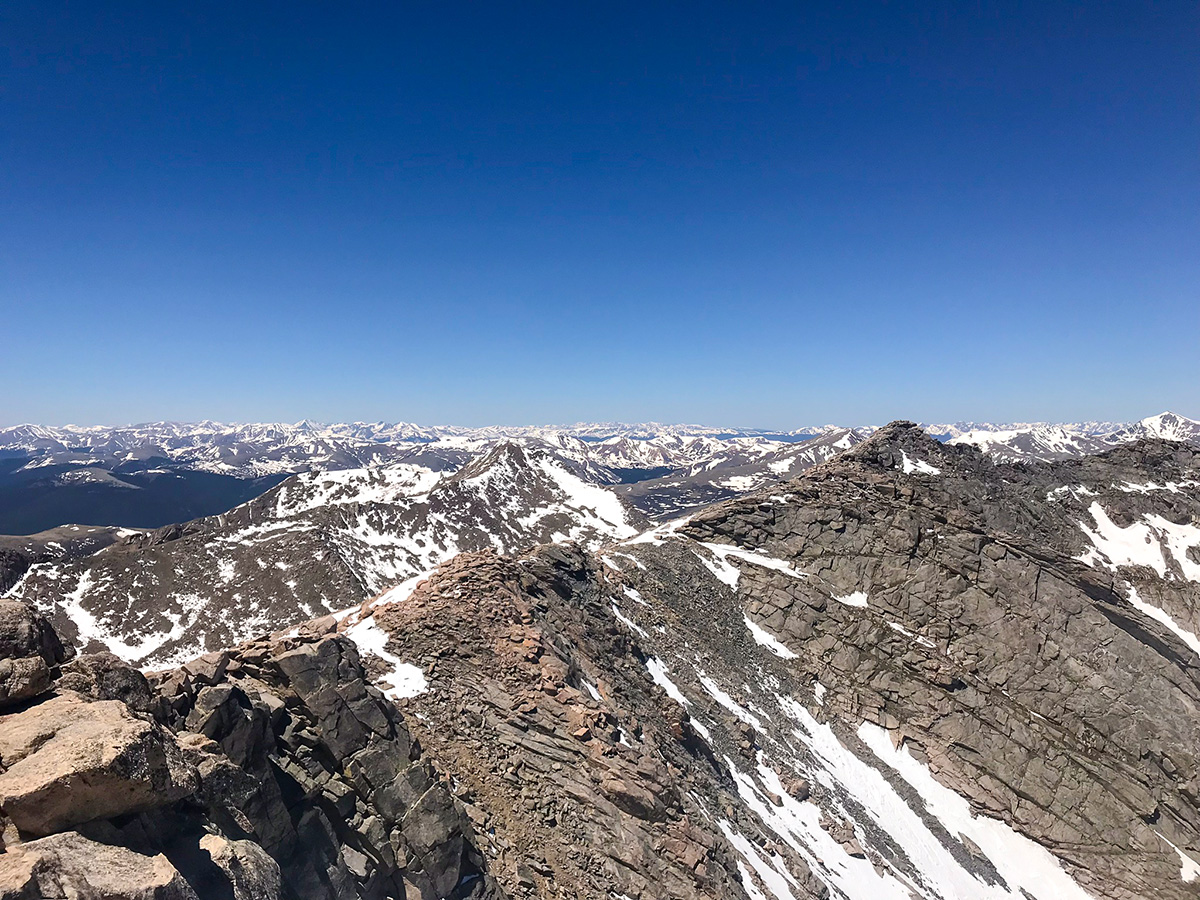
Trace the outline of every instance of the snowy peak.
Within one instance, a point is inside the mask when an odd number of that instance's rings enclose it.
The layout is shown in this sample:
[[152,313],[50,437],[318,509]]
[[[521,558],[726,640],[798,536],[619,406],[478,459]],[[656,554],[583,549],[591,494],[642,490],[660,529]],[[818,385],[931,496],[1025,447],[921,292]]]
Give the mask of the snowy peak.
[[951,445],[972,445],[987,453],[998,462],[1015,462],[1035,460],[1046,461],[1076,457],[1105,450],[1112,446],[1112,441],[1107,438],[1069,430],[1065,426],[1053,425],[1034,425],[1026,428],[994,431],[972,430],[950,440]]
[[1169,411],[1142,420],[1117,432],[1113,436],[1114,440],[1122,442],[1135,440],[1146,437],[1195,443],[1200,443],[1200,421],[1193,420]]
[[1068,425],[1039,424],[970,430],[950,439],[949,444],[970,444],[987,453],[998,462],[1052,461],[1079,457],[1103,452],[1115,446],[1146,438],[1152,438],[1200,444],[1200,423],[1174,413],[1166,412],[1129,425],[1116,426],[1111,423],[1087,423]]
[[460,470],[445,472],[407,463],[295,475],[265,494],[229,512],[147,534],[138,534],[91,557],[31,566],[12,595],[33,603],[57,620],[66,635],[90,650],[105,649],[142,666],[183,659],[306,619],[345,609],[426,572],[461,553],[485,550],[512,553],[543,544],[573,542],[588,547],[631,537],[647,525],[642,517],[606,486],[586,480],[586,468],[544,445],[507,441],[492,447]]

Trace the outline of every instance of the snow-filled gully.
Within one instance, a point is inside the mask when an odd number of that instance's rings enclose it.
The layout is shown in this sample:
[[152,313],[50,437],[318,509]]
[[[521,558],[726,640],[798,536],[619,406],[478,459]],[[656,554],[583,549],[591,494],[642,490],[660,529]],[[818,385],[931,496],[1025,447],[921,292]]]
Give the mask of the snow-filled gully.
[[[1045,848],[998,820],[972,814],[968,800],[938,782],[926,766],[902,748],[896,749],[887,730],[863,721],[857,729],[858,751],[851,749],[828,724],[818,721],[798,699],[769,691],[779,683],[765,673],[758,688],[746,685],[743,697],[763,697],[756,702],[735,699],[696,659],[690,663],[661,652],[647,660],[648,674],[672,699],[691,710],[693,726],[727,768],[741,802],[776,843],[764,848],[726,817],[713,816],[739,858],[739,871],[749,897],[767,900],[792,900],[805,895],[800,861],[841,900],[1049,900],[1088,900],[1089,896]],[[735,719],[754,727],[761,746],[751,767],[723,752],[712,734],[718,725],[709,718],[700,723],[695,712],[715,708],[687,692],[700,690]],[[820,788],[821,801],[793,798],[786,785],[799,777]],[[847,833],[834,837],[831,822],[846,822],[858,847],[846,843]],[[764,652],[785,658],[769,641],[760,641]]]

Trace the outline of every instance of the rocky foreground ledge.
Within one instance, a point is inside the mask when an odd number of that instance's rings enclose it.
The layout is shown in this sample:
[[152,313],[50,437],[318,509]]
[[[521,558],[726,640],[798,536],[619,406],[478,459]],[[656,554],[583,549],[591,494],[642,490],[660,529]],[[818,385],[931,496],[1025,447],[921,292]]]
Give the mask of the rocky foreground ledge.
[[427,764],[395,707],[368,683],[355,643],[343,636],[319,632],[334,625],[331,619],[290,639],[254,641],[231,652],[207,656],[152,681],[108,653],[74,657],[44,620],[17,602],[0,602],[0,822],[0,897],[186,900],[365,897],[480,898],[504,896],[484,870],[469,822],[439,774]]

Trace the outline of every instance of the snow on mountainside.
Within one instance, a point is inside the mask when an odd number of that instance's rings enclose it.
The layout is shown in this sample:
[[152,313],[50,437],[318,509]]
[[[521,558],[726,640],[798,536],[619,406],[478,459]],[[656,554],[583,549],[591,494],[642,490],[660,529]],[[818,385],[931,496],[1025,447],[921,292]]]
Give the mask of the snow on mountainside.
[[724,446],[684,467],[655,478],[620,486],[617,490],[635,506],[653,519],[664,520],[696,508],[733,497],[772,483],[789,479],[861,442],[870,434],[867,429],[835,429],[805,442],[791,443],[744,438],[729,440]]
[[[522,440],[567,445],[573,455],[615,468],[682,467],[747,443],[764,447],[844,434],[846,428],[830,425],[783,431],[659,424],[581,423],[569,426],[421,426],[409,423],[347,423],[324,425],[304,421],[297,423],[222,424],[209,421],[197,423],[162,422],[120,427],[22,425],[0,429],[0,458],[24,459],[20,468],[28,470],[54,466],[87,466],[111,471],[121,466],[135,470],[140,463],[247,478],[317,469],[353,468],[398,461],[427,445],[445,450],[453,447],[475,449],[504,440]],[[1052,453],[1092,452],[1095,447],[1147,437],[1187,440],[1200,440],[1200,424],[1170,412],[1129,424],[1094,422],[1059,425],[1040,423],[1002,425],[978,423],[928,424],[923,428],[938,438],[998,444],[1030,433]],[[873,426],[854,429],[858,435],[870,434]]]
[[1065,427],[1053,425],[1033,425],[1028,427],[1002,430],[972,430],[951,439],[949,444],[970,444],[989,454],[998,461],[1005,462],[1064,459],[1099,452],[1112,446],[1111,442],[1102,437],[1068,431]]
[[264,492],[291,474],[315,470],[346,470],[406,463],[446,473],[469,463],[503,441],[515,441],[529,447],[550,446],[586,480],[606,484],[642,480],[716,457],[735,446],[752,445],[773,448],[800,441],[800,435],[715,437],[694,426],[574,426],[579,433],[551,428],[425,428],[408,424],[315,425],[311,423],[230,425],[207,422],[194,424],[161,423],[123,428],[22,426],[0,431],[0,533],[30,534],[71,522],[145,528],[221,513]]
[[1171,412],[1165,412],[1158,415],[1149,417],[1115,431],[1112,435],[1113,442],[1127,442],[1143,438],[1156,438],[1200,444],[1200,421],[1193,420]]
[[[871,434],[873,427],[850,429],[824,426],[781,432],[655,424],[581,424],[565,427],[425,427],[407,423],[271,424],[228,425],[205,423],[160,423],[116,428],[67,426],[56,428],[28,425],[0,430],[0,534],[31,534],[70,523],[148,528],[224,512],[268,490],[292,474],[409,464],[445,473],[463,467],[506,440],[530,447],[551,447],[582,479],[599,484],[630,484],[620,491],[645,514],[661,519],[793,475]],[[983,426],[970,423],[925,426],[936,437],[976,445],[1001,461],[1045,461],[1080,456],[1144,436],[1200,441],[1200,424],[1166,412],[1131,425],[1100,424]]]
[[[571,896],[749,897],[755,900],[911,900],[1193,898],[1200,816],[1195,797],[1198,683],[1192,642],[1199,603],[1185,562],[1200,552],[1200,453],[1186,445],[1149,439],[1088,457],[1032,466],[997,463],[972,447],[938,444],[908,423],[896,423],[781,488],[771,485],[597,550],[598,561],[568,548],[543,549],[514,561],[481,554],[458,557],[426,581],[362,610],[363,620],[386,633],[389,658],[422,671],[423,689],[406,700],[430,757],[446,761],[482,806],[497,836],[522,827],[557,884],[579,885]],[[672,823],[675,808],[688,824],[658,843],[619,815],[632,809],[641,823]],[[606,846],[639,863],[604,867],[565,848]],[[535,815],[504,791],[515,770],[542,803]],[[695,886],[688,873],[738,872],[737,884]],[[525,664],[492,654],[516,644]],[[478,765],[494,750],[509,754],[499,766]],[[575,868],[612,874],[598,883]]]
[[111,652],[142,665],[180,659],[239,642],[255,634],[348,607],[428,570],[461,552],[490,548],[506,553],[543,543],[575,541],[586,546],[635,534],[645,521],[612,491],[582,478],[579,465],[549,449],[504,441],[455,472],[443,473],[407,463],[362,469],[297,475],[259,498],[224,515],[133,536],[89,558],[33,566],[9,595],[40,607],[78,644]]
[[1095,423],[1056,425],[1041,423],[1027,425],[978,427],[959,433],[950,439],[950,444],[971,444],[988,453],[998,461],[1050,461],[1098,453],[1115,446],[1145,438],[1156,438],[1200,444],[1200,422],[1167,412],[1131,424]]
[[[175,736],[204,761],[205,792],[183,802],[193,822],[202,801],[226,803],[204,828],[235,827],[241,852],[274,836],[266,815],[328,816],[342,825],[310,829],[350,897],[370,897],[390,859],[409,861],[429,808],[453,809],[475,821],[480,864],[513,895],[754,900],[1118,900],[1194,898],[1200,848],[1200,718],[1200,449],[1185,442],[1142,437],[1095,454],[1048,462],[1001,463],[968,442],[940,443],[906,421],[873,432],[833,431],[805,444],[734,438],[682,468],[695,488],[729,489],[735,496],[652,528],[622,500],[651,482],[607,484],[620,461],[654,462],[615,440],[603,465],[576,436],[479,442],[462,436],[426,444],[469,453],[461,463],[434,455],[343,471],[301,473],[230,513],[126,538],[84,559],[57,558],[33,565],[12,594],[48,612],[65,636],[152,668],[261,634],[255,645],[150,677]],[[455,870],[433,896],[483,896]],[[238,803],[221,791],[253,790],[262,780],[276,804]],[[74,691],[87,687],[86,667],[61,667]],[[425,789],[436,781],[455,790],[435,807]],[[344,614],[269,635],[272,630],[338,609]],[[380,718],[374,704],[386,695],[404,714]],[[411,781],[413,748],[421,747],[424,781]],[[118,821],[104,835],[150,832]],[[237,769],[263,761],[252,778]]]

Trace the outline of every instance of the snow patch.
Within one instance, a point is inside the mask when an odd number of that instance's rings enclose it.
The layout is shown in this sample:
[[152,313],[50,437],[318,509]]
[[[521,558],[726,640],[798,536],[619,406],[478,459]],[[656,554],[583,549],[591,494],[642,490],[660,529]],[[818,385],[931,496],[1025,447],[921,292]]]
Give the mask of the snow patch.
[[[935,780],[928,768],[909,753],[907,747],[895,748],[887,730],[865,721],[858,729],[858,736],[880,760],[896,771],[919,794],[927,809],[951,834],[967,838],[984,852],[1017,897],[1022,890],[1039,900],[1093,900],[1063,869],[1058,860],[1043,846],[1014,830],[1000,820],[972,814],[968,800]],[[979,889],[977,896],[990,896]]]
[[[798,570],[789,562],[768,555],[762,551],[751,551],[733,545],[705,542],[700,544],[720,559],[722,563],[728,563],[728,558],[731,557],[798,578],[806,578],[808,574]],[[732,586],[736,587],[736,577]]]
[[620,622],[643,638],[647,638],[648,634],[645,630],[632,620],[625,616],[614,602],[611,607],[614,615]]
[[1186,883],[1190,883],[1200,878],[1200,865],[1193,859],[1184,853],[1180,848],[1160,833],[1156,832],[1160,838],[1175,850],[1179,857],[1181,862],[1181,871],[1180,876],[1182,881]]
[[862,591],[857,591],[845,596],[833,596],[834,600],[844,605],[853,607],[864,608],[868,607],[868,595]]
[[682,706],[689,706],[690,702],[668,676],[668,669],[661,659],[656,656],[646,661],[646,666],[654,683],[658,685],[674,700]]
[[798,654],[793,651],[750,619],[748,615],[742,614],[746,626],[757,643],[765,647],[777,656],[786,659],[798,658]]
[[1200,584],[1200,563],[1193,562],[1188,556],[1189,549],[1200,546],[1200,527],[1172,522],[1159,515],[1145,515],[1141,521],[1122,527],[1114,523],[1098,502],[1093,502],[1088,509],[1095,523],[1095,530],[1080,520],[1079,526],[1094,546],[1076,559],[1093,566],[1101,566],[1114,571],[1121,566],[1144,566],[1152,569],[1161,577],[1168,577],[1168,559],[1172,558],[1186,579]]
[[905,474],[915,474],[937,475],[941,474],[941,470],[922,460],[909,458],[904,450],[901,450],[902,464],[902,469]]
[[[790,889],[790,885],[796,885],[795,879],[773,859],[770,863],[761,855],[753,843],[744,836],[733,830],[729,823],[723,819],[718,821],[718,825],[729,842],[752,868],[776,900],[795,900],[795,896]],[[762,893],[755,888],[745,868],[739,862],[739,873],[748,893],[754,888],[753,896],[763,897]]]
[[358,647],[360,651],[369,652],[383,659],[393,666],[393,671],[384,679],[393,686],[382,691],[388,698],[394,700],[416,696],[428,690],[428,684],[422,671],[419,667],[403,661],[386,649],[388,634],[376,624],[373,615],[362,619],[344,632]]

